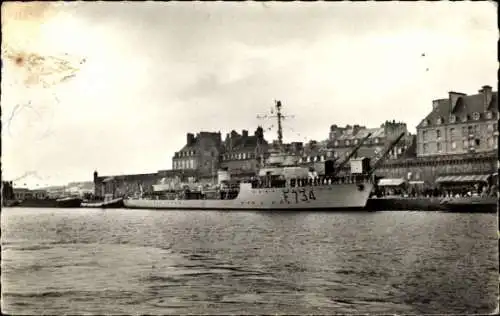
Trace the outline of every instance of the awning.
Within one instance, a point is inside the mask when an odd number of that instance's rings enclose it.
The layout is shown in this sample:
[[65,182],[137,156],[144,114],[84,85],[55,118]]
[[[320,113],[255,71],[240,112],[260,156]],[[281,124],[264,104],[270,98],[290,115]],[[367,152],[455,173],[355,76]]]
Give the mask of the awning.
[[441,176],[436,179],[437,184],[438,183],[457,183],[476,182],[487,182],[487,181],[490,176],[491,175],[466,175],[456,176],[450,175],[448,176]]
[[382,178],[384,179],[380,179],[378,183],[378,186],[399,186],[404,183],[406,182],[406,180],[402,178],[397,178],[393,179],[387,178]]
[[412,185],[423,185],[426,183],[423,181],[409,181],[409,184]]

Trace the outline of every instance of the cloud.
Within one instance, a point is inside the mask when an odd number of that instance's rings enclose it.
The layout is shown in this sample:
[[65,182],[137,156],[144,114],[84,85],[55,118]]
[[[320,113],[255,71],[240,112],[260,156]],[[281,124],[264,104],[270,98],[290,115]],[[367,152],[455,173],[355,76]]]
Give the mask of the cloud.
[[[76,2],[56,6],[44,4],[27,9],[21,5],[1,12],[24,12],[20,20],[10,14],[9,42],[19,51],[68,61],[77,71],[75,76],[44,89],[22,85],[27,75],[12,63],[3,69],[2,109],[9,113],[18,105],[31,103],[41,116],[27,108],[15,115],[10,136],[5,138],[3,164],[13,176],[30,169],[72,179],[89,177],[96,167],[101,174],[142,172],[169,168],[172,154],[184,145],[186,132],[211,131],[254,130],[259,123],[270,127],[274,122],[259,121],[255,115],[266,113],[277,98],[285,104],[284,112],[296,116],[285,123],[285,140],[325,139],[331,124],[359,124],[378,126],[387,119],[405,120],[411,129],[429,110],[432,99],[442,97],[451,89],[473,94],[481,85],[496,82],[496,43],[498,36],[495,13],[489,3],[310,3],[296,2],[284,3],[120,2]],[[30,156],[31,151],[39,152],[38,158],[16,158]],[[22,28],[12,29],[12,23],[24,23]],[[275,138],[274,132],[268,132],[266,138]],[[57,155],[65,148],[64,159]],[[26,35],[32,36],[31,41],[23,41]]]

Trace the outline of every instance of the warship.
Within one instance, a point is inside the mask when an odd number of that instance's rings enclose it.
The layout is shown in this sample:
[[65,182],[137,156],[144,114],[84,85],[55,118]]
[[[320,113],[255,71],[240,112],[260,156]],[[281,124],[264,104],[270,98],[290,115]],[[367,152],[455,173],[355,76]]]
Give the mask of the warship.
[[[140,196],[124,198],[124,208],[154,209],[167,209],[216,210],[337,210],[364,209],[376,183],[373,172],[380,158],[372,168],[368,158],[351,159],[362,145],[371,135],[367,135],[340,164],[334,166],[334,159],[323,160],[325,170],[320,176],[315,168],[299,166],[297,158],[283,150],[283,144],[281,102],[276,100],[275,104],[278,127],[278,144],[277,148],[270,149],[270,154],[266,161],[260,168],[258,175],[247,180],[231,184],[231,176],[228,171],[218,170],[218,184],[211,187],[196,186],[192,184],[175,187],[167,183],[160,183],[154,186],[154,190],[162,194],[145,198],[141,188]],[[391,145],[382,156],[386,156],[389,151],[405,134],[401,134]],[[341,174],[342,169],[349,161],[351,165],[350,172]]]

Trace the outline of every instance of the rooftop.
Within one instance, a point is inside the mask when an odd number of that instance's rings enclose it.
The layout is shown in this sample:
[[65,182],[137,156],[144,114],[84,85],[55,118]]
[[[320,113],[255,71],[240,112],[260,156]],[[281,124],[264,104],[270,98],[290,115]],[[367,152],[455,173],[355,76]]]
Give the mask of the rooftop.
[[480,93],[472,95],[467,95],[462,93],[450,92],[449,98],[434,100],[433,103],[433,110],[418,124],[417,128],[447,124],[460,123],[464,122],[464,119],[469,120],[473,119],[476,121],[490,120],[495,117],[489,118],[485,115],[487,110],[493,113],[498,113],[497,92],[491,92],[491,98],[486,107],[485,102],[485,97],[481,89]]

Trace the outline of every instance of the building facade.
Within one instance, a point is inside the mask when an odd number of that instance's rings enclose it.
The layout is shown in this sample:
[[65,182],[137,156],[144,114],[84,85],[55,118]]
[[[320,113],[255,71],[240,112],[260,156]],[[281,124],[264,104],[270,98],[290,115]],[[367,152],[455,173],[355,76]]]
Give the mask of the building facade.
[[456,92],[449,92],[448,98],[433,100],[432,110],[420,123],[417,127],[417,153],[418,157],[486,152],[496,151],[498,147],[498,113],[497,92],[493,92],[491,86],[483,86],[479,93],[472,95]]
[[173,170],[187,170],[196,171],[197,176],[200,178],[207,178],[216,176],[219,165],[219,159],[222,149],[222,142],[220,132],[216,133],[208,132],[201,132],[196,135],[189,133],[187,135],[186,144],[182,149],[175,153],[172,159],[172,164]]
[[231,133],[227,134],[222,147],[222,151],[220,157],[220,168],[228,171],[233,178],[243,178],[256,175],[260,167],[268,154],[269,144],[264,138],[263,129],[259,126],[255,131],[253,135],[249,135],[247,130],[243,130],[241,135],[233,130]]
[[386,159],[398,159],[404,155],[409,156],[408,150],[412,148],[415,138],[408,132],[406,123],[393,121],[387,121],[377,128],[368,128],[359,125],[340,127],[334,124],[330,128],[328,147],[333,149],[333,156],[338,159],[347,156],[370,132],[371,134],[365,141],[359,149],[356,156],[359,157],[374,158],[381,154],[390,143],[398,137],[402,133],[406,134],[391,151]]
[[153,192],[153,187],[161,178],[161,173],[139,174],[106,176],[99,176],[96,170],[93,175],[94,183],[94,195],[98,198],[104,198],[107,194],[111,194],[115,196],[129,196],[141,193],[149,193]]
[[498,172],[498,156],[490,152],[488,153],[474,153],[437,156],[417,157],[418,158],[391,160],[386,161],[374,172],[378,176],[382,176],[388,178],[401,178],[411,181],[424,181],[431,184],[435,182],[439,177],[454,175],[460,176],[464,175],[485,176]]

